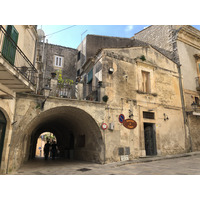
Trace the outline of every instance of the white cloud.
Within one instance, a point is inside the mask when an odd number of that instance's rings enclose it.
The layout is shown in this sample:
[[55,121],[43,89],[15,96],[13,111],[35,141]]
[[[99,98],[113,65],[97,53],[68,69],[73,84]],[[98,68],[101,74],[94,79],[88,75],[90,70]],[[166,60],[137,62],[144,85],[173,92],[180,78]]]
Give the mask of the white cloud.
[[125,31],[129,32],[129,31],[133,30],[134,26],[135,25],[130,25],[126,26],[126,27]]
[[148,26],[146,26],[142,29],[146,29]]

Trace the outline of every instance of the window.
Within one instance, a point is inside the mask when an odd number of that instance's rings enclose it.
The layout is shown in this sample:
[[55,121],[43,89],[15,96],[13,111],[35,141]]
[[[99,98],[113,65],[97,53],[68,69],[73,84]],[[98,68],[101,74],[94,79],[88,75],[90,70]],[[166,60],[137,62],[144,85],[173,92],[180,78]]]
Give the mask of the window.
[[150,119],[155,119],[154,114],[153,112],[145,112],[144,110],[143,114],[143,118]]
[[87,82],[88,84],[92,82],[93,78],[93,67],[88,74],[87,78]]
[[80,76],[80,70],[81,69],[77,70],[77,76]]
[[150,72],[142,71],[142,91],[146,93],[150,93]]
[[62,67],[63,59],[63,57],[57,56],[55,56],[55,66],[58,67]]
[[198,105],[196,106],[200,106],[200,102],[198,97],[195,97],[195,103]]
[[78,61],[80,60],[80,56],[81,54],[79,50],[77,57],[77,61]]
[[17,31],[14,27],[15,26],[9,25],[7,27],[7,36],[5,36],[3,45],[2,54],[4,57],[5,58],[8,60],[11,65],[14,65],[16,50],[16,46],[18,39],[18,35],[19,35]]

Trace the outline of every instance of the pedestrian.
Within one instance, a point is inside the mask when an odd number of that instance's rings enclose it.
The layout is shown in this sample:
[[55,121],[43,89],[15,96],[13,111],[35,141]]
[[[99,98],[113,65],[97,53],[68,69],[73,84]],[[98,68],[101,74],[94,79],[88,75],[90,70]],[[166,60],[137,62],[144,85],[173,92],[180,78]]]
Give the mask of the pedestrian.
[[48,159],[50,146],[49,142],[48,140],[44,147],[45,160],[47,160]]
[[57,151],[57,145],[54,140],[53,143],[51,146],[52,147],[51,150],[52,154],[52,158],[54,161]]

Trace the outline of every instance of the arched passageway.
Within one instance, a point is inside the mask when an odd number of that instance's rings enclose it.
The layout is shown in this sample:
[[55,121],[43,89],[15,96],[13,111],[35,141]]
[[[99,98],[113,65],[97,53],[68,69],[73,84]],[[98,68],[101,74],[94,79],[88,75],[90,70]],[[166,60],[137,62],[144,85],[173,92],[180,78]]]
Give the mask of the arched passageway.
[[6,128],[7,121],[2,111],[0,109],[0,165],[1,163],[2,155],[3,151],[4,141],[5,136]]
[[102,163],[104,159],[104,146],[102,136],[99,127],[94,119],[87,113],[79,108],[63,106],[64,107],[59,107],[48,110],[42,113],[31,122],[28,126],[28,128],[25,132],[25,134],[28,133],[25,156],[24,161],[29,159],[33,159],[35,156],[37,140],[40,135],[45,132],[50,132],[54,134],[56,138],[58,147],[60,153],[60,157],[68,159],[89,161],[98,163]]

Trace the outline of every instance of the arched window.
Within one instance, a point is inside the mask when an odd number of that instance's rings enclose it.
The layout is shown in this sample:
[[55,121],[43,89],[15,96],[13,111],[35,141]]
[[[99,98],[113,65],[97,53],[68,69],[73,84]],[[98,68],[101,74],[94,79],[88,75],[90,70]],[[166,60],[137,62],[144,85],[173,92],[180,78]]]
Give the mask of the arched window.
[[6,125],[7,122],[5,117],[3,113],[2,112],[1,110],[0,113],[0,163],[1,163],[3,148],[5,135]]

